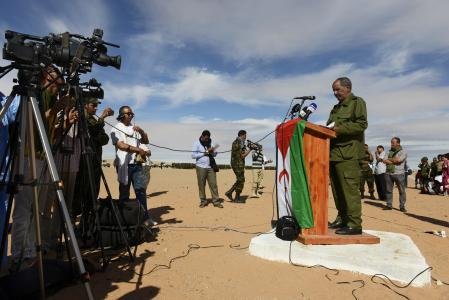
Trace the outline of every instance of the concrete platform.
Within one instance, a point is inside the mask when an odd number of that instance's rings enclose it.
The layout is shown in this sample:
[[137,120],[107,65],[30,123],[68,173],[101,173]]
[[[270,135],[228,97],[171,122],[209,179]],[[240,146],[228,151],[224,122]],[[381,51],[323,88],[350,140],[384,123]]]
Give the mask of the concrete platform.
[[[402,234],[387,232],[364,230],[364,232],[376,236],[380,238],[380,243],[372,245],[304,245],[296,241],[292,243],[291,259],[294,263],[309,266],[319,264],[331,268],[361,273],[369,275],[379,274],[383,274],[387,276],[391,279],[403,283],[407,283],[420,272],[429,267],[418,249],[411,239],[407,236]],[[289,248],[290,242],[281,240],[276,237],[274,233],[260,235],[253,238],[250,243],[249,250],[249,254],[269,260],[289,263]],[[428,270],[415,279],[412,285],[419,287],[431,284],[431,271]]]

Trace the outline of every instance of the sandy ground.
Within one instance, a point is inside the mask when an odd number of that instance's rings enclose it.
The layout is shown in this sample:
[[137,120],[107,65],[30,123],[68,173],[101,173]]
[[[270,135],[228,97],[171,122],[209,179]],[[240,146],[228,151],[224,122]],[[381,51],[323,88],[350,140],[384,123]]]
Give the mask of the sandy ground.
[[[124,256],[111,263],[105,273],[97,273],[92,276],[91,285],[95,299],[315,299],[352,299],[352,291],[364,283],[363,287],[354,292],[358,299],[403,299],[385,286],[371,282],[370,276],[343,271],[337,275],[323,268],[307,268],[268,261],[249,255],[247,247],[252,237],[258,232],[268,232],[271,228],[270,222],[273,217],[273,193],[274,171],[266,171],[265,176],[263,194],[261,198],[248,198],[246,204],[234,204],[225,200],[223,209],[212,207],[199,208],[195,171],[166,168],[151,170],[151,181],[148,189],[150,213],[160,224],[156,240],[138,246],[136,262],[132,263]],[[432,274],[434,278],[449,282],[449,238],[442,238],[423,231],[444,229],[449,234],[449,197],[422,195],[410,187],[407,191],[407,213],[401,213],[398,209],[398,195],[394,194],[394,211],[382,211],[382,202],[364,199],[363,208],[363,227],[367,229],[396,232],[410,236],[433,269]],[[390,284],[388,286],[411,299],[449,299],[449,286],[433,284],[424,288],[397,288]],[[80,284],[63,289],[50,299],[85,299],[85,289]],[[221,197],[234,181],[232,170],[223,170],[218,173],[219,190]],[[114,196],[118,196],[118,189],[112,168],[103,168]],[[251,184],[251,172],[247,170],[244,194],[249,196]],[[333,200],[329,198],[329,213],[332,220],[336,214]],[[172,261],[169,269],[160,265],[169,265],[172,258],[188,255]],[[193,245],[203,247],[196,250]]]

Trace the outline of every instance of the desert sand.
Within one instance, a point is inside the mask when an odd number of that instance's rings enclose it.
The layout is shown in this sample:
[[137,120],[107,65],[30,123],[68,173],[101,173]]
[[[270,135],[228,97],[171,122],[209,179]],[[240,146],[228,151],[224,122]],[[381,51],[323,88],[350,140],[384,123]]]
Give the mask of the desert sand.
[[[199,207],[195,169],[185,170],[167,168],[152,168],[148,191],[150,214],[159,223],[157,236],[154,241],[141,244],[138,248],[135,262],[130,263],[124,252],[109,265],[106,271],[92,274],[91,285],[95,299],[313,299],[353,299],[353,289],[357,299],[402,299],[392,289],[411,299],[449,299],[449,286],[435,284],[422,288],[411,287],[399,288],[387,283],[390,288],[371,282],[370,276],[344,271],[337,273],[321,268],[308,268],[264,260],[250,255],[247,248],[252,237],[258,233],[271,231],[271,221],[276,215],[273,205],[274,171],[265,171],[263,195],[259,198],[248,198],[246,204],[233,204],[224,198],[224,208],[217,208],[210,205],[204,208]],[[422,253],[429,265],[433,267],[432,277],[449,283],[449,239],[426,233],[430,230],[449,230],[449,197],[422,195],[415,188],[407,188],[407,214],[398,211],[398,194],[394,193],[394,211],[382,211],[382,201],[363,199],[363,229],[397,232],[410,236]],[[85,289],[79,284],[65,288],[50,299],[85,299]],[[231,170],[221,170],[218,174],[219,191],[221,196],[233,184],[234,176]],[[118,197],[118,186],[113,168],[104,168],[113,196]],[[251,186],[251,171],[247,169],[244,195],[249,195]],[[329,203],[329,215],[332,220],[337,213],[331,197]],[[170,262],[172,258],[184,256]],[[104,189],[100,192],[105,195]]]

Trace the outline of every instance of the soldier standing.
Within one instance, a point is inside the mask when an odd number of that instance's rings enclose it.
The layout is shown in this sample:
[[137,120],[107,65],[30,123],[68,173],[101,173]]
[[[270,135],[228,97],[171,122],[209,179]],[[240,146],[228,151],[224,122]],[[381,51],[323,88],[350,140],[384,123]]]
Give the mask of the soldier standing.
[[[240,195],[243,189],[245,180],[244,172],[245,170],[245,159],[247,155],[252,151],[245,146],[246,134],[246,130],[239,130],[237,139],[232,143],[231,162],[231,166],[234,173],[236,177],[236,180],[232,187],[225,194],[232,202],[239,203],[245,203],[245,200],[240,197]],[[235,198],[232,198],[232,194],[235,190]]]
[[360,189],[361,199],[365,198],[364,192],[365,188],[365,182],[366,182],[368,186],[368,190],[370,195],[370,199],[376,200],[374,199],[376,199],[374,195],[374,178],[373,171],[370,165],[373,163],[373,156],[370,152],[367,144],[365,144],[364,147],[364,158],[360,161],[361,171]]
[[425,155],[423,158],[422,156],[421,162],[418,166],[419,170],[420,168],[421,188],[421,194],[427,194],[429,193],[428,186],[431,169],[431,168],[428,163],[428,159]]
[[332,87],[335,96],[339,103],[334,106],[330,113],[327,125],[336,132],[336,138],[331,140],[330,153],[330,176],[333,195],[338,214],[334,222],[329,224],[329,228],[335,228],[337,234],[351,235],[362,234],[361,201],[359,190],[360,186],[360,168],[359,161],[364,158],[364,132],[368,126],[366,104],[362,98],[356,96],[351,92],[352,88],[352,84],[349,78],[345,77],[341,77],[334,81]]

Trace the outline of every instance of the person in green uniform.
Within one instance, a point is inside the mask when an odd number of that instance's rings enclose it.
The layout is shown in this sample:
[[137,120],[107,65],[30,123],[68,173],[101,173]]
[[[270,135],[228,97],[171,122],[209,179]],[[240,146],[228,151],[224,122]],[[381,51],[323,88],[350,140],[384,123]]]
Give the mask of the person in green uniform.
[[82,155],[80,164],[81,168],[77,175],[75,192],[77,191],[72,205],[73,209],[73,215],[75,216],[79,213],[81,213],[81,201],[84,200],[87,205],[91,207],[91,199],[89,179],[86,160],[87,158],[91,160],[92,170],[92,176],[94,187],[94,195],[96,200],[98,197],[100,187],[102,162],[102,147],[109,142],[109,137],[104,128],[105,124],[104,119],[114,114],[113,110],[108,107],[104,109],[101,115],[97,118],[93,117],[96,115],[98,105],[102,103],[97,98],[91,97],[84,100],[84,110],[86,123],[89,135],[89,137],[86,136],[86,147],[92,151],[87,151],[87,155]]
[[353,235],[362,233],[361,204],[361,199],[359,191],[360,181],[360,168],[359,161],[364,158],[364,133],[368,126],[366,103],[361,97],[355,96],[352,92],[352,84],[349,78],[345,77],[340,77],[333,82],[332,86],[333,92],[338,101],[331,111],[327,122],[327,126],[336,132],[336,138],[331,140],[330,151],[330,178],[333,195],[338,214],[335,220],[329,224],[329,228],[337,229],[335,234]]
[[[240,130],[236,139],[232,144],[231,157],[231,166],[234,173],[236,177],[236,181],[233,185],[225,194],[232,202],[239,203],[245,203],[245,199],[242,199],[240,195],[243,189],[245,180],[244,172],[245,170],[245,158],[252,150],[245,146],[246,136],[246,130]],[[235,198],[232,197],[232,194],[235,190]]]
[[419,170],[420,168],[421,186],[421,194],[427,194],[429,193],[428,186],[430,176],[431,168],[429,164],[428,163],[428,157],[424,156],[423,158],[422,156],[421,162],[418,166]]
[[364,192],[365,190],[365,182],[366,182],[368,186],[368,190],[370,195],[370,199],[376,199],[374,195],[374,178],[373,171],[370,165],[373,163],[373,156],[370,152],[367,144],[365,144],[364,147],[364,157],[360,162],[361,172],[360,189],[361,199],[365,198]]

